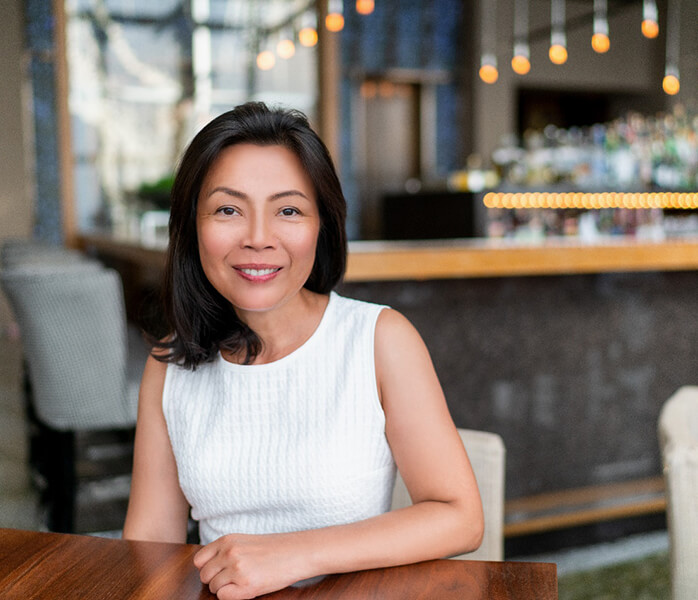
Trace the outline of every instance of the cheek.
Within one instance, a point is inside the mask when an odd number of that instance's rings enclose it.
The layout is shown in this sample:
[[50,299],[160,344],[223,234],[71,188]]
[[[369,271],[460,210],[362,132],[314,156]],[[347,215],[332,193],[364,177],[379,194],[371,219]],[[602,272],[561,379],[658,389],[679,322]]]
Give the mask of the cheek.
[[229,237],[223,229],[212,224],[203,224],[198,229],[198,243],[200,258],[203,265],[212,259],[220,258],[226,254],[229,249],[230,241]]
[[317,243],[319,234],[318,230],[311,230],[305,232],[294,240],[294,246],[297,257],[302,257],[304,263],[309,263],[311,269],[315,259]]

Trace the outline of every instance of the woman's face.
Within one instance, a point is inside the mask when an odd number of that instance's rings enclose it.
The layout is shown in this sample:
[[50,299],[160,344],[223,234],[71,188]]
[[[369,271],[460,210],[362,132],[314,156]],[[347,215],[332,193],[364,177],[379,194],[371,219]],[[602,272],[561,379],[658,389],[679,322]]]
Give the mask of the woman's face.
[[320,226],[320,218],[314,186],[296,155],[281,145],[261,146],[244,143],[225,148],[210,168],[203,182],[198,200],[196,223],[200,258],[204,273],[216,290],[232,304],[242,319],[247,311],[266,311],[279,307],[296,298],[309,276],[313,267]]

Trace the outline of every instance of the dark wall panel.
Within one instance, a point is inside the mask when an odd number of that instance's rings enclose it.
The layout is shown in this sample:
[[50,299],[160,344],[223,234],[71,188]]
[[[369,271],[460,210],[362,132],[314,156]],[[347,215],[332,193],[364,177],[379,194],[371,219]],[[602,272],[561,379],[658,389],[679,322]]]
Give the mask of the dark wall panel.
[[346,283],[339,292],[354,297],[388,304],[405,314],[418,328],[430,350],[457,426],[494,431],[503,436],[507,449],[507,495],[511,498],[542,492],[661,474],[655,426],[662,403],[681,385],[698,384],[698,273],[694,272],[611,274],[408,282]]

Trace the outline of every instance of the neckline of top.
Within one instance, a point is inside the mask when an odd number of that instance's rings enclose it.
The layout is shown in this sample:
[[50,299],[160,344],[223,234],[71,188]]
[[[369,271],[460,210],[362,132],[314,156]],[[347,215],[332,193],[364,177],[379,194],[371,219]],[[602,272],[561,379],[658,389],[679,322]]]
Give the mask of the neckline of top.
[[227,369],[249,372],[259,372],[277,368],[295,360],[307,350],[319,336],[326,326],[326,323],[329,319],[329,314],[335,303],[336,293],[332,290],[329,295],[329,300],[318,325],[309,338],[304,341],[300,346],[288,354],[274,361],[268,363],[247,365],[226,361],[219,349],[216,361]]

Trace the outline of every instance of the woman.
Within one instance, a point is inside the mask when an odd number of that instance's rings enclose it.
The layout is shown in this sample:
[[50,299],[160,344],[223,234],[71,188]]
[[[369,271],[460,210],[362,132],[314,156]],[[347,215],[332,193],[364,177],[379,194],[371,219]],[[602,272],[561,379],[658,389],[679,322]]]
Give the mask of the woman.
[[[345,201],[329,154],[302,114],[250,102],[216,118],[196,136],[183,156],[173,187],[164,305],[171,332],[148,360],[141,385],[132,485],[123,537],[133,539],[185,542],[189,511],[198,522],[203,547],[194,558],[202,580],[221,599],[252,598],[319,575],[410,563],[475,550],[482,539],[483,521],[478,489],[463,446],[451,419],[428,353],[418,333],[402,315],[386,307],[343,298],[332,291],[342,276],[346,260]],[[389,513],[396,464],[412,497],[413,506]]]

